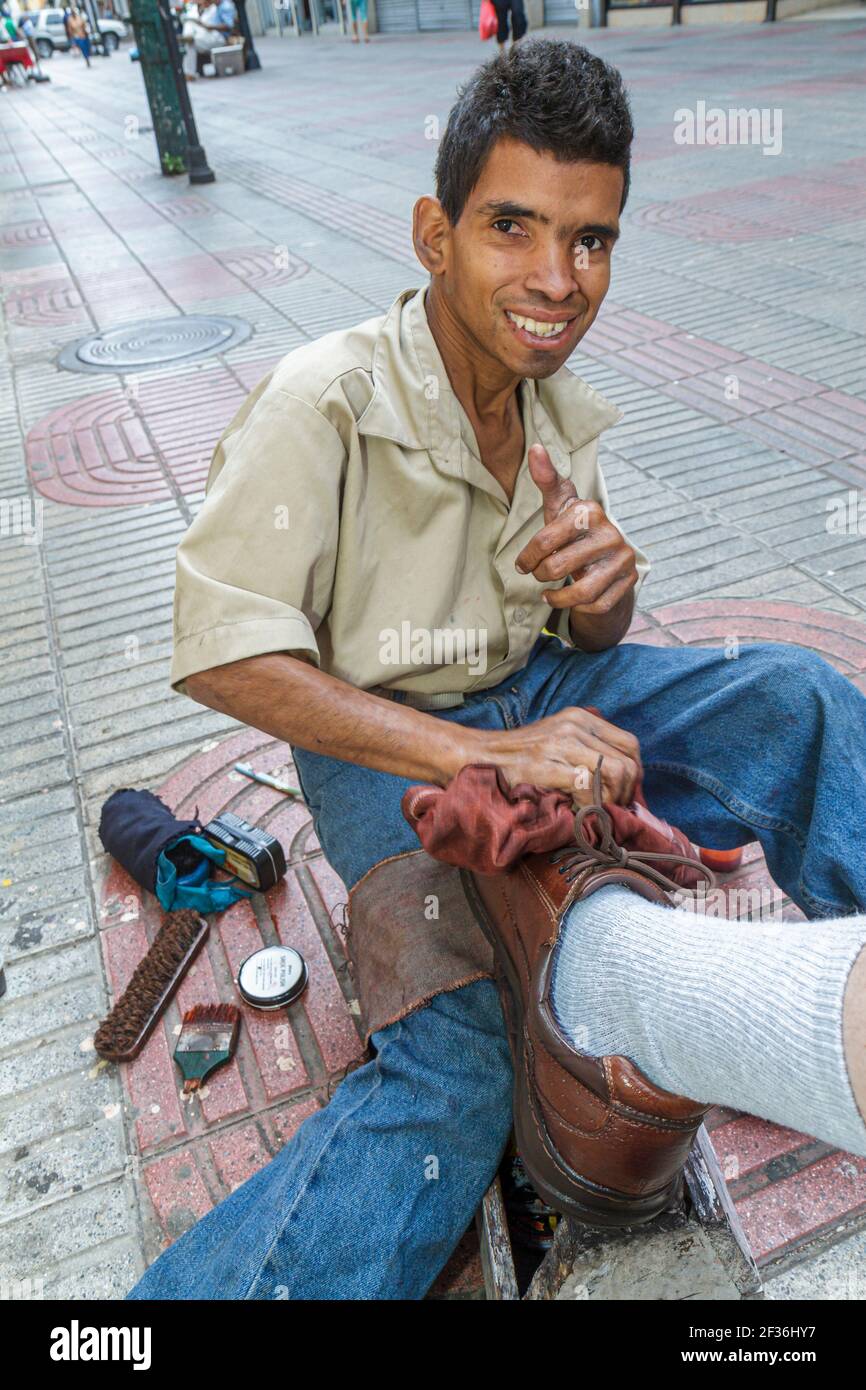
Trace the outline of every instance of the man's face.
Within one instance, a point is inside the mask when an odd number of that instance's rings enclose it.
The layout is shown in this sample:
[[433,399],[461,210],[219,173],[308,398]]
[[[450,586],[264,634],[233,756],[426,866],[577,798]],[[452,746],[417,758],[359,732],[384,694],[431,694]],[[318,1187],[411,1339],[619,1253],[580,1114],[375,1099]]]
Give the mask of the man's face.
[[456,317],[482,352],[519,377],[544,378],[559,370],[593,322],[609,286],[611,253],[618,233],[623,186],[623,171],[613,166],[594,162],[560,163],[550,153],[536,153],[529,146],[509,138],[497,141],[457,224],[451,231],[451,255],[442,287]]

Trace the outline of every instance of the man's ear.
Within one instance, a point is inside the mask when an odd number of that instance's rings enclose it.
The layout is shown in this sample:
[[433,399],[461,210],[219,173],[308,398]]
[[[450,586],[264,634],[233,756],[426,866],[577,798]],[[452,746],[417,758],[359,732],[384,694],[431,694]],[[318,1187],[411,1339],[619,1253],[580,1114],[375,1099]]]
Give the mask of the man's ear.
[[424,195],[416,203],[413,210],[413,245],[419,259],[425,268],[433,275],[441,274],[447,268],[451,234],[451,224],[439,200],[432,196]]

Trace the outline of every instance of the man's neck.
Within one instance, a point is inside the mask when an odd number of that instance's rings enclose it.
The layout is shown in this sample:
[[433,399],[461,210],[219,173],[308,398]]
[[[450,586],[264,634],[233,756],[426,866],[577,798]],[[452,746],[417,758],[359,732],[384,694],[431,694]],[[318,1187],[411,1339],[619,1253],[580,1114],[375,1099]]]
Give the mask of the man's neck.
[[510,500],[525,448],[524,435],[518,390],[522,378],[504,370],[499,363],[487,356],[456,318],[434,281],[426,293],[425,306],[429,327],[446,369],[449,381],[475,432],[482,461],[503,488]]

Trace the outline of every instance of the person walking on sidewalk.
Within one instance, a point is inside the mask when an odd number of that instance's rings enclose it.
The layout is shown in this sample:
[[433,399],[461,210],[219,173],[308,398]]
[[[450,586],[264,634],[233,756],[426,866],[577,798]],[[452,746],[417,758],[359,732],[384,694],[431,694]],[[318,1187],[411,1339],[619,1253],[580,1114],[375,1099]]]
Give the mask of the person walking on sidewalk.
[[497,41],[500,52],[505,51],[509,35],[509,18],[511,42],[512,50],[526,32],[528,25],[525,13],[523,0],[492,0],[498,20]]
[[349,22],[352,33],[352,42],[359,43],[359,36],[363,31],[363,39],[364,43],[369,43],[368,24],[367,0],[347,0]]
[[67,31],[72,42],[79,50],[84,58],[88,68],[91,66],[90,59],[91,44],[87,19],[79,9],[75,8],[70,13],[67,24]]
[[[496,1171],[514,1119],[530,1178],[599,1225],[648,1219],[668,1199],[707,1105],[722,1103],[866,1156],[866,697],[822,659],[801,647],[760,642],[737,650],[623,643],[649,562],[617,526],[598,460],[598,438],[622,413],[564,366],[602,306],[630,181],[631,111],[617,71],[573,42],[535,39],[481,67],[458,96],[436,156],[436,193],[416,201],[412,237],[428,283],[401,291],[387,313],[291,351],[252,393],[217,444],[203,505],[178,549],[172,684],[176,690],[289,744],[322,851],[350,892],[350,953],[372,1058],[352,1072],[275,1157],[161,1254],[130,1292],[130,1299],[422,1299],[459,1240]],[[526,856],[510,871],[466,878],[423,851],[401,804],[413,783],[448,788],[477,764],[496,767],[505,783],[562,791],[582,808],[570,849]],[[726,850],[759,840],[773,879],[811,921],[727,922],[679,907],[650,855],[625,854],[606,834],[589,846],[582,815],[631,805],[642,783],[650,809],[698,843]],[[289,501],[291,532],[272,520]]]

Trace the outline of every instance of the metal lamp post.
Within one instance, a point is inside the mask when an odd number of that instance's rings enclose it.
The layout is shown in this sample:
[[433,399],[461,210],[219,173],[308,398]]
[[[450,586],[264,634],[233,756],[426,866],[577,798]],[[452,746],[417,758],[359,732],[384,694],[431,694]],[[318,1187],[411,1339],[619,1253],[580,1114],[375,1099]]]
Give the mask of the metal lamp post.
[[261,70],[261,63],[259,57],[255,49],[247,12],[247,0],[234,0],[238,16],[238,25],[245,42],[245,71]]
[[167,0],[130,0],[130,17],[135,35],[163,173],[170,174],[186,170],[191,184],[209,183],[216,180],[199,139],[186,82],[184,77],[179,45]]

